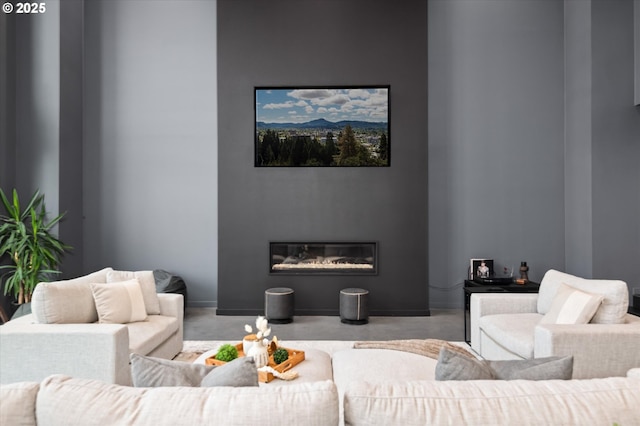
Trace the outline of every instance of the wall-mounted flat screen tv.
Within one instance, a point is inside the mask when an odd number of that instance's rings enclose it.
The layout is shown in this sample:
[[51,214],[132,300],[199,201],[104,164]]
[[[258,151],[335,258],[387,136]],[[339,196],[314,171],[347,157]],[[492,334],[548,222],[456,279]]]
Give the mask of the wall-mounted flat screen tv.
[[285,87],[255,87],[255,167],[386,167],[390,165],[390,86]]

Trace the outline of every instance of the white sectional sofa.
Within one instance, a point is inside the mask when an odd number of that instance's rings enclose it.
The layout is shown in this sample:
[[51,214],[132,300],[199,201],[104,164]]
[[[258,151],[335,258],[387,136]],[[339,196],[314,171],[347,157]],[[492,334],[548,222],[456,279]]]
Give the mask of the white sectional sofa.
[[[183,342],[183,295],[173,294],[156,294],[151,271],[124,274],[111,268],[105,269],[76,279],[47,283],[41,283],[37,286],[32,299],[32,314],[14,319],[0,327],[0,383],[9,383],[21,381],[40,381],[53,374],[64,374],[78,378],[96,379],[108,383],[127,385],[132,384],[129,363],[129,353],[135,353],[170,359],[181,351]],[[109,279],[113,276],[113,280],[131,276],[138,276],[143,295],[144,312],[150,312],[143,321],[120,323],[100,323],[91,284],[116,285]],[[111,298],[112,303],[119,309],[123,303],[116,298]]]
[[[317,376],[306,382],[302,376],[291,382],[252,387],[191,388],[184,387],[134,388],[92,380],[53,376],[39,382],[17,383],[0,386],[0,424],[49,425],[58,424],[77,425],[191,425],[218,424],[227,426],[260,424],[320,426],[347,425],[551,425],[615,425],[633,426],[640,424],[640,373],[632,371],[629,376],[586,380],[550,380],[540,381],[518,380],[433,381],[436,360],[415,354],[381,349],[345,349],[332,353],[333,381]],[[320,349],[331,342],[315,342]]]

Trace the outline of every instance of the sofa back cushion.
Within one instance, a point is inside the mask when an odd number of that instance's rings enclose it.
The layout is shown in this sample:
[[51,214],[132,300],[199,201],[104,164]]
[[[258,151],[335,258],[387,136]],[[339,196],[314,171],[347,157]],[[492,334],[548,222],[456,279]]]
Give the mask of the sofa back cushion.
[[283,425],[327,426],[338,425],[338,393],[334,383],[330,381],[294,384],[272,387],[176,387],[136,388],[103,383],[99,381],[55,375],[43,380],[37,400],[36,417],[44,424],[60,424],[71,421],[79,425],[138,425],[260,425],[264,424]]
[[540,314],[547,314],[550,310],[559,287],[563,283],[588,293],[600,294],[604,297],[602,303],[591,320],[591,323],[606,324],[613,324],[624,323],[626,314],[628,309],[628,289],[627,285],[624,281],[616,280],[608,280],[586,279],[552,269],[547,271],[542,280],[540,287],[537,308]]
[[119,271],[115,270],[109,272],[107,275],[107,281],[108,283],[125,281],[133,279],[137,279],[140,285],[144,301],[146,312],[149,315],[156,315],[160,314],[160,305],[156,290],[155,280],[153,271]]
[[638,408],[640,404],[640,381],[621,377],[613,377],[604,379],[582,380],[554,380],[532,381],[528,380],[428,381],[393,381],[369,383],[362,381],[349,383],[344,394],[344,424],[391,425],[405,424],[426,425],[439,424],[460,425],[622,425],[638,423]]
[[37,423],[35,414],[36,412],[36,399],[39,387],[39,383],[35,382],[18,382],[20,383],[5,384],[0,387],[0,425],[23,425],[27,426],[31,425],[35,426]]
[[95,283],[107,283],[107,273],[113,268],[106,268],[99,271],[73,279],[51,282],[42,282],[37,285],[32,296],[32,312],[38,323],[92,323],[98,321],[98,316],[90,284]]

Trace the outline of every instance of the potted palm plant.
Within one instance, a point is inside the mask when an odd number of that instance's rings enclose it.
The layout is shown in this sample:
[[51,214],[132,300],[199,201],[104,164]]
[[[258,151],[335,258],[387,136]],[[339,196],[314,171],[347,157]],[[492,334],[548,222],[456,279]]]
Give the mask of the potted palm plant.
[[0,216],[0,258],[7,258],[8,262],[0,267],[4,272],[1,277],[5,279],[4,294],[10,294],[14,297],[18,304],[29,303],[34,289],[39,282],[48,280],[53,274],[59,273],[57,268],[60,261],[65,252],[71,249],[51,233],[52,229],[63,218],[64,212],[51,220],[47,220],[43,194],[36,190],[27,205],[21,208],[17,191],[13,189],[11,201],[0,188],[0,195],[3,210]]

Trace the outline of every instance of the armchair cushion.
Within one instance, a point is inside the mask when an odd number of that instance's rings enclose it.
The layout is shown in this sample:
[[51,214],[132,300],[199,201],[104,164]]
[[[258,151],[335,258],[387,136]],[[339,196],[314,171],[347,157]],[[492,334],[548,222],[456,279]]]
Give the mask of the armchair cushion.
[[533,358],[534,354],[534,334],[535,328],[541,320],[542,315],[535,313],[520,313],[518,314],[501,314],[484,316],[479,318],[479,325],[484,333],[509,351],[523,358]]
[[550,309],[543,317],[540,322],[542,324],[586,324],[592,319],[602,302],[604,296],[600,294],[595,294],[582,291],[563,283],[558,288]]
[[36,285],[32,298],[32,312],[38,323],[50,324],[55,323],[61,324],[68,323],[92,323],[98,321],[98,316],[90,285],[92,283],[107,283],[107,274],[113,268],[106,268],[99,271],[74,279],[51,282],[43,282]]

